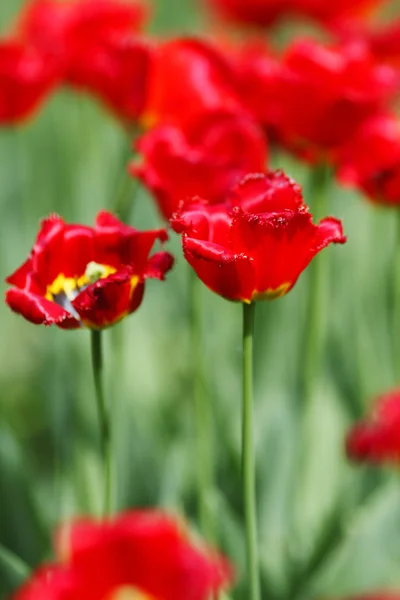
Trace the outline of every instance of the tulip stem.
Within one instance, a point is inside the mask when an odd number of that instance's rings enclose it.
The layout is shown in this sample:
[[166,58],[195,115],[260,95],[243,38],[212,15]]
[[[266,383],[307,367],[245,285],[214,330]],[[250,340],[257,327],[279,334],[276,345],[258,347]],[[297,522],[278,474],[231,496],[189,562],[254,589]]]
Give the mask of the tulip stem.
[[249,585],[249,600],[260,600],[261,596],[258,552],[255,481],[255,468],[253,422],[253,339],[255,303],[243,304],[243,391],[242,418],[242,475],[246,539],[247,570]]
[[198,514],[201,532],[208,541],[214,541],[214,527],[211,504],[213,485],[212,442],[212,425],[210,399],[206,391],[204,368],[204,350],[202,342],[202,304],[201,299],[203,287],[195,272],[191,269],[190,276],[191,337],[193,378],[193,396],[195,423],[195,444],[198,508]]
[[111,512],[111,437],[110,422],[105,400],[102,377],[103,369],[103,359],[101,331],[97,330],[91,330],[91,346],[92,364],[96,398],[100,430],[100,435],[101,447],[104,464],[104,487],[103,516],[108,517]]
[[392,326],[394,363],[395,382],[399,383],[400,371],[400,211],[397,211],[396,218],[396,230],[395,241],[393,275],[394,282],[393,286],[393,301],[392,306],[393,316]]
[[[301,377],[303,402],[308,403],[312,394],[316,378],[319,370],[321,353],[322,353],[325,333],[324,328],[324,315],[327,309],[325,304],[326,292],[326,261],[323,255],[319,255],[314,258],[309,268],[309,280],[304,337],[304,359]],[[327,192],[331,176],[329,168],[324,164],[311,170],[311,174],[309,190],[310,200],[315,220],[327,215]]]

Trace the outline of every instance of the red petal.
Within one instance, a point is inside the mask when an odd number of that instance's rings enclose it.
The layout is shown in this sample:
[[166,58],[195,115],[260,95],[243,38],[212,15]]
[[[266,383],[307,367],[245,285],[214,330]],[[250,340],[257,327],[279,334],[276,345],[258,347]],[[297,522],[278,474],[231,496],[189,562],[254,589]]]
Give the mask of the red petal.
[[145,271],[149,254],[156,240],[163,242],[168,239],[168,235],[165,229],[153,230],[140,232],[124,224],[111,214],[104,211],[98,214],[95,227],[96,235],[96,262],[113,266],[118,269],[124,266],[129,266],[134,268],[135,272],[139,275]]
[[31,293],[25,290],[15,289],[11,289],[6,292],[6,302],[13,311],[21,315],[34,324],[39,324],[50,325],[54,324],[64,329],[73,329],[78,328],[82,325],[72,315],[55,303],[48,300],[43,297]]
[[177,39],[160,45],[156,54],[149,84],[148,101],[144,121],[152,125],[162,123],[186,127],[204,115],[219,111],[236,113],[243,110],[236,92],[236,81],[228,63],[217,50],[205,42],[193,39]]
[[256,282],[255,289],[258,295],[266,294],[272,298],[276,292],[283,293],[289,291],[299,276],[318,252],[332,242],[341,243],[345,242],[340,221],[330,218],[325,219],[317,226],[312,224],[311,216],[303,209],[293,212],[288,211],[279,215],[252,215],[236,209],[232,227],[232,244],[236,251],[246,253],[254,259],[254,267],[256,274]]
[[266,174],[257,173],[248,175],[241,180],[239,184],[235,187],[231,195],[230,200],[233,206],[239,206],[248,212],[254,213],[281,212],[285,210],[295,210],[303,204],[303,200],[301,187],[292,179],[288,177],[281,171],[272,171]]
[[19,288],[25,288],[27,283],[28,278],[32,272],[32,261],[30,257],[29,259],[11,275],[7,277],[5,281],[9,284],[15,286]]
[[47,60],[33,48],[16,40],[2,40],[0,44],[0,124],[7,124],[15,123],[29,116],[47,96],[59,80],[59,75],[52,61]]
[[160,252],[155,254],[149,259],[145,274],[145,278],[154,278],[164,280],[166,273],[171,270],[174,264],[174,257],[170,253],[166,252]]
[[185,257],[198,276],[211,290],[229,300],[244,301],[249,301],[252,297],[255,287],[255,275],[251,259],[243,254],[237,254],[219,245],[206,241],[193,239],[183,234],[183,249]]
[[62,250],[65,228],[65,222],[57,215],[53,215],[42,221],[41,228],[31,254],[32,263],[33,269],[43,287],[51,284],[62,271],[60,262],[63,260]]
[[12,600],[59,600],[71,598],[72,584],[73,578],[69,572],[57,565],[47,565],[38,569],[20,589],[12,596]]
[[232,219],[230,215],[231,207],[224,204],[209,205],[206,201],[198,200],[191,203],[183,204],[182,209],[175,214],[170,222],[175,232],[180,233],[185,233],[191,238],[206,240],[219,244],[223,246],[229,244],[230,228]]
[[232,571],[226,560],[219,555],[192,543],[187,534],[174,519],[157,511],[141,510],[123,514],[112,521],[103,523],[87,520],[72,524],[69,535],[69,552],[71,568],[80,575],[79,597],[92,599],[108,597],[117,587],[130,586],[141,591],[144,595],[165,600],[175,600],[180,597],[189,600],[204,600],[232,580]]
[[89,286],[77,296],[77,298],[71,303],[79,315],[84,325],[90,328],[98,329],[110,326],[123,318],[138,308],[142,300],[144,291],[144,283],[140,280],[135,286],[132,281],[133,273],[124,271],[99,280]]
[[94,231],[92,228],[80,225],[67,225],[65,228],[62,250],[60,261],[59,272],[63,274],[67,277],[76,277],[84,274],[88,263],[93,260],[94,252]]
[[195,195],[205,198],[211,203],[223,202],[231,188],[247,173],[263,169],[266,161],[266,150],[263,133],[252,121],[240,114],[235,115],[218,113],[206,118],[201,118],[190,130],[184,132],[181,128],[169,126],[152,130],[140,139],[137,147],[143,158],[143,162],[140,166],[132,165],[131,173],[141,178],[153,194],[164,217],[169,219],[178,208],[181,201],[191,199]]

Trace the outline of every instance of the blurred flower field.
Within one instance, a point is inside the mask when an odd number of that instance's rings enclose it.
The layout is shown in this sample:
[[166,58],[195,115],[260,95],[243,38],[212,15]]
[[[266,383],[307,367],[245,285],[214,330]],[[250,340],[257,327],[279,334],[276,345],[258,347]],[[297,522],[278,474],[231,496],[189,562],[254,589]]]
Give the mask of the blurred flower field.
[[[262,593],[264,600],[299,600],[311,598],[343,598],[381,590],[400,591],[400,486],[398,469],[351,464],[345,453],[345,435],[353,423],[364,416],[373,398],[397,386],[400,380],[400,342],[393,333],[400,307],[392,303],[400,269],[398,206],[393,209],[368,202],[361,193],[332,182],[324,210],[313,193],[311,166],[279,148],[269,149],[269,169],[282,169],[302,186],[304,199],[318,219],[330,214],[342,220],[347,244],[328,248],[313,261],[324,261],[325,281],[319,315],[324,333],[325,350],[315,358],[313,391],[305,403],[302,378],[310,269],[302,274],[294,290],[276,302],[258,302],[255,325],[254,406],[258,524]],[[32,567],[51,558],[52,533],[59,524],[79,514],[102,514],[103,476],[90,358],[90,335],[86,329],[64,332],[55,327],[35,327],[11,312],[4,302],[0,306],[0,548],[0,572],[0,598],[7,598],[20,582],[12,565],[14,555]],[[193,374],[189,328],[190,268],[182,254],[180,237],[171,231],[166,249],[177,259],[165,282],[147,281],[144,303],[136,313],[103,333],[105,348],[105,384],[113,419],[114,479],[113,506],[119,511],[134,507],[160,507],[177,514],[185,514],[194,529],[198,528],[196,490],[196,428],[192,407]],[[90,96],[60,88],[29,122],[14,128],[0,127],[0,277],[3,295],[8,287],[3,280],[27,258],[42,218],[56,211],[69,223],[92,224],[100,209],[112,210],[122,200],[130,200],[129,223],[141,230],[165,227],[146,187],[126,175],[127,162],[133,159],[131,140],[117,120]],[[203,286],[197,289],[203,304],[201,330],[204,342],[204,392],[210,398],[212,438],[199,441],[214,457],[216,487],[206,500],[215,526],[214,541],[237,568],[237,583],[231,597],[246,599],[243,506],[241,486],[241,304],[226,301]],[[205,10],[190,0],[157,0],[150,31],[158,36],[204,34],[209,30]],[[22,5],[12,0],[0,4],[0,22],[4,31]],[[393,2],[388,10],[400,17],[400,7]]]

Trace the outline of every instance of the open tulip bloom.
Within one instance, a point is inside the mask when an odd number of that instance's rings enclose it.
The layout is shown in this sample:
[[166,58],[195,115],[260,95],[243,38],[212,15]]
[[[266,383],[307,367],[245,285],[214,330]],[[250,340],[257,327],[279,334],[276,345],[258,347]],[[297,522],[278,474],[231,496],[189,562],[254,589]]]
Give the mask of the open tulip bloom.
[[46,63],[55,63],[60,73],[60,82],[85,90],[93,94],[103,102],[121,119],[126,122],[136,121],[143,107],[147,74],[151,56],[151,45],[138,39],[136,35],[144,23],[147,11],[142,4],[116,0],[72,0],[68,2],[61,2],[57,0],[35,0],[27,5],[20,18],[15,36],[40,54]]
[[104,522],[87,519],[78,520],[60,529],[57,547],[60,562],[40,568],[15,595],[14,600],[114,600],[125,598],[140,600],[206,600],[232,582],[232,568],[225,558],[208,548],[193,542],[183,523],[156,510],[131,511]]
[[201,281],[224,299],[243,302],[243,337],[242,456],[242,474],[246,537],[248,596],[252,600],[261,600],[261,591],[258,556],[255,482],[255,466],[252,415],[252,379],[254,308],[256,301],[277,299],[287,293],[295,284],[299,276],[316,254],[331,243],[344,243],[346,239],[343,234],[341,222],[331,217],[322,220],[316,226],[312,222],[312,216],[303,201],[300,187],[283,173],[278,171],[265,174],[251,174],[244,177],[227,195],[224,203],[213,204],[196,197],[191,203],[183,203],[180,210],[172,217],[171,224],[175,231],[182,234],[182,244],[185,257]]
[[140,178],[151,191],[164,218],[170,219],[180,205],[183,198],[189,198],[197,195],[206,198],[213,203],[223,202],[232,185],[248,172],[262,170],[267,160],[267,149],[264,136],[260,127],[245,114],[215,113],[201,119],[190,127],[188,131],[176,126],[157,127],[144,135],[137,141],[137,148],[141,157],[139,163],[132,164],[130,168],[131,174]]
[[141,232],[123,224],[111,214],[103,211],[98,214],[94,228],[78,225],[68,225],[60,217],[53,215],[43,221],[35,244],[27,261],[14,273],[7,278],[7,282],[13,286],[6,294],[6,301],[10,308],[35,324],[54,325],[64,329],[75,329],[83,326],[93,329],[100,329],[115,324],[140,306],[143,297],[146,278],[163,279],[165,274],[172,266],[173,260],[171,255],[163,251],[148,257],[156,240],[164,241],[168,238],[164,229]]
[[348,17],[360,17],[368,10],[382,3],[382,0],[354,0],[350,2],[339,0],[335,2],[328,2],[324,0],[208,0],[212,7],[220,12],[224,17],[242,24],[250,24],[262,27],[269,26],[279,19],[296,16],[328,23],[333,20]]
[[375,400],[371,414],[365,419],[355,424],[349,432],[346,441],[346,448],[349,458],[355,461],[373,464],[390,464],[397,467],[400,462],[400,389],[397,388],[381,396]]
[[257,174],[247,176],[234,188],[224,204],[211,205],[203,201],[195,201],[190,205],[185,204],[172,220],[172,226],[177,231],[183,233],[182,242],[185,257],[200,279],[212,290],[226,299],[248,303],[258,300],[270,300],[282,296],[291,290],[300,275],[317,253],[331,243],[344,243],[346,239],[343,234],[341,222],[331,217],[326,218],[314,225],[308,207],[303,203],[299,187],[281,173],[267,175]]
[[31,116],[39,106],[55,87],[60,79],[59,70],[54,62],[48,60],[33,48],[17,40],[2,40],[0,44],[0,125],[8,125],[18,123]]

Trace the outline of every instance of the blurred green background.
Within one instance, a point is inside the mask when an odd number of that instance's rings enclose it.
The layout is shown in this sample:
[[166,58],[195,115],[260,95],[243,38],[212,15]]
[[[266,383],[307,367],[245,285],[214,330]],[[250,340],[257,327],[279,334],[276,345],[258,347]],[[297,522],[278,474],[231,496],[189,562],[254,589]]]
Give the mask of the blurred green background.
[[[350,466],[344,456],[343,441],[346,428],[363,413],[371,398],[398,383],[392,350],[394,307],[391,301],[395,265],[393,257],[399,228],[396,212],[374,207],[355,193],[331,186],[328,212],[343,219],[349,243],[342,247],[331,247],[315,260],[324,260],[330,281],[323,311],[328,333],[326,353],[320,360],[318,383],[307,407],[302,406],[299,390],[299,373],[304,342],[308,272],[303,275],[292,292],[278,302],[258,304],[256,319],[255,412],[258,472],[259,532],[265,598],[269,600],[339,596],[382,588],[400,589],[400,487],[397,474]],[[4,304],[0,304],[0,543],[33,566],[50,556],[51,532],[59,521],[83,512],[99,512],[102,498],[95,403],[90,366],[90,341],[88,331],[70,332],[34,326],[15,315]],[[189,271],[181,255],[179,240],[172,235],[170,247],[177,257],[175,268],[165,283],[149,281],[141,310],[104,335],[106,346],[106,383],[112,406],[118,492],[115,501],[118,508],[159,505],[195,517],[194,428],[192,413],[187,294]],[[36,235],[40,218],[56,211],[68,221],[92,224],[99,209],[111,207],[124,172],[129,142],[114,119],[89,97],[61,90],[29,125],[14,130],[0,129],[0,281],[25,260]],[[202,289],[207,387],[213,406],[217,491],[211,500],[220,545],[238,565],[239,579],[237,598],[242,597],[240,576],[245,561],[240,484],[241,307],[221,299]],[[153,30],[164,33],[201,31],[203,20],[191,1],[159,0]],[[143,229],[161,224],[148,194],[132,185],[132,224]],[[273,155],[271,165],[282,168],[304,185],[305,200],[318,212],[317,198],[309,197],[307,167],[284,155]],[[5,597],[15,583],[12,572],[0,560],[0,597]],[[18,8],[17,1],[0,2],[0,19],[4,28]],[[119,352],[114,352],[116,341],[123,344]]]

